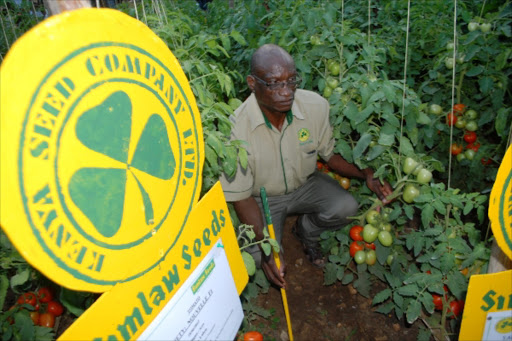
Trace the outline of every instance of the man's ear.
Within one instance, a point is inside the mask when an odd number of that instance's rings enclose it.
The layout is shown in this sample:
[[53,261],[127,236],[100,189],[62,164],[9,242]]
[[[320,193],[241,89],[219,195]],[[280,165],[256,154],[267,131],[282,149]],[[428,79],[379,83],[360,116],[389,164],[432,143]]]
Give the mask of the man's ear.
[[246,78],[247,83],[249,88],[251,91],[251,92],[255,92],[255,81],[254,77],[251,76],[253,75],[248,75]]

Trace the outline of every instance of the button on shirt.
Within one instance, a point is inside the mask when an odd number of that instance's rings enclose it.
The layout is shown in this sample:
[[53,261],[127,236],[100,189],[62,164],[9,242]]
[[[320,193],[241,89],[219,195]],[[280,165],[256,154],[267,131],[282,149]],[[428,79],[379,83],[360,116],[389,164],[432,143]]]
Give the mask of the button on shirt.
[[281,131],[272,126],[259,107],[254,93],[237,109],[232,117],[233,125],[231,139],[245,141],[248,154],[248,166],[244,170],[239,163],[235,177],[227,179],[224,174],[220,179],[227,201],[236,201],[245,199],[251,196],[260,196],[260,187],[264,186],[269,196],[281,195],[289,193],[300,187],[315,170],[318,155],[324,160],[328,160],[333,154],[334,141],[332,135],[332,129],[329,123],[329,104],[322,96],[310,91],[297,89],[291,111],[287,115]]

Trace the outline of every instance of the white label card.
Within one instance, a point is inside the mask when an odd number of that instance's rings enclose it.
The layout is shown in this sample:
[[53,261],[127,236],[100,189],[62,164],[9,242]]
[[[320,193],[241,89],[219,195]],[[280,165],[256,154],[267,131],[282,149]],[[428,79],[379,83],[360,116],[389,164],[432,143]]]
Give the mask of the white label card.
[[143,333],[139,336],[139,340],[171,340],[175,341],[184,340],[234,340],[243,318],[243,311],[234,281],[221,240],[219,239],[216,244],[205,257],[190,276]]

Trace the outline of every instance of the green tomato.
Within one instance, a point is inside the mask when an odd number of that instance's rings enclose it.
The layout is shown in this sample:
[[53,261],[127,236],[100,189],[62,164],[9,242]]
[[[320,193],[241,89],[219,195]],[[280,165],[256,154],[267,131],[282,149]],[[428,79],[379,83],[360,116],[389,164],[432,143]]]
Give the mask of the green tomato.
[[454,65],[454,59],[450,57],[445,59],[445,65],[447,69],[453,69]]
[[465,60],[465,55],[462,55],[458,56],[456,61],[457,61],[458,64],[463,64]]
[[327,66],[328,68],[335,63],[336,63],[336,60],[333,59],[329,59],[327,62]]
[[393,241],[393,238],[390,232],[385,230],[379,232],[378,237],[379,242],[384,246],[388,247],[392,245]]
[[331,87],[327,86],[326,86],[323,91],[323,97],[328,98],[332,95],[333,89]]
[[442,107],[440,105],[436,104],[431,104],[429,108],[429,111],[431,114],[438,115],[442,113]]
[[485,33],[490,31],[491,27],[491,24],[489,23],[484,23],[480,25],[480,28],[481,32]]
[[472,109],[470,109],[465,112],[465,117],[469,120],[474,120],[478,117],[478,113],[474,110]]
[[460,129],[464,129],[467,123],[466,124],[466,120],[461,117],[459,117],[455,123],[455,127]]
[[380,227],[381,231],[385,231],[390,232],[392,228],[392,227],[391,223],[387,222],[388,223],[384,223],[380,225]]
[[476,121],[472,120],[466,123],[465,129],[469,131],[476,131],[478,128],[478,123],[477,125]]
[[390,256],[389,254],[386,260],[387,265],[390,266],[391,266],[392,262],[393,264],[394,257],[391,253]]
[[364,226],[363,231],[363,237],[364,241],[368,243],[372,243],[376,240],[378,236],[379,230],[372,225],[370,224],[368,224]]
[[407,157],[404,162],[403,167],[403,171],[405,174],[409,174],[413,172],[417,167],[419,163],[410,157]]
[[465,153],[460,153],[458,154],[457,155],[457,159],[459,162],[465,159],[466,159]]
[[321,45],[323,44],[320,38],[316,35],[313,35],[310,37],[310,41],[312,45]]
[[376,252],[373,250],[370,250],[366,251],[366,260],[365,258],[366,264],[370,265],[370,266],[375,264],[377,259]]
[[336,93],[342,94],[343,92],[343,88],[341,87],[336,87],[334,90],[335,94]]
[[329,67],[328,68],[330,72],[333,76],[335,76],[339,75],[341,69],[339,64],[338,63],[334,63]]
[[472,32],[478,29],[480,25],[478,24],[480,23],[474,22],[470,22],[468,25],[468,29],[471,33]]
[[361,264],[365,262],[366,260],[366,252],[362,250],[360,250],[356,252],[354,256],[354,259],[357,264]]
[[430,182],[432,178],[432,173],[428,170],[424,168],[425,169],[421,169],[419,173],[417,175],[417,181],[423,184],[426,184]]
[[378,211],[374,210],[370,210],[366,215],[366,221],[370,224],[374,226],[377,226],[379,223],[380,214]]
[[410,203],[412,203],[416,197],[420,196],[420,192],[418,188],[417,188],[412,184],[407,184],[404,189],[403,195],[402,195],[405,202]]
[[446,48],[446,49],[450,51],[454,49],[454,44],[450,42],[451,43],[447,43]]
[[326,81],[328,86],[333,89],[335,89],[339,83],[340,82],[336,79],[332,77],[328,77]]
[[465,154],[465,157],[469,160],[473,160],[474,157],[476,153],[474,150],[470,149],[469,149],[467,150],[466,150],[464,154]]

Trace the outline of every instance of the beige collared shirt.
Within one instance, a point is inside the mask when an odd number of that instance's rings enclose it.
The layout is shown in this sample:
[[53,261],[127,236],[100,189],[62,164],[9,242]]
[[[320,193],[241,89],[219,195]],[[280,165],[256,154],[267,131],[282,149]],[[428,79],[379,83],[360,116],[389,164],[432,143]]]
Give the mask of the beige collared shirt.
[[264,186],[268,196],[282,195],[293,191],[303,184],[306,180],[316,169],[317,154],[324,160],[328,160],[333,154],[334,140],[332,136],[332,129],[329,122],[329,104],[322,96],[310,91],[297,89],[291,111],[284,122],[281,132],[269,124],[259,107],[254,93],[237,109],[232,117],[234,123],[231,140],[242,140],[247,142],[246,148],[248,152],[248,167],[244,170],[239,164],[235,178],[227,179],[224,174],[220,179],[227,201],[236,201],[260,195],[260,188]]

